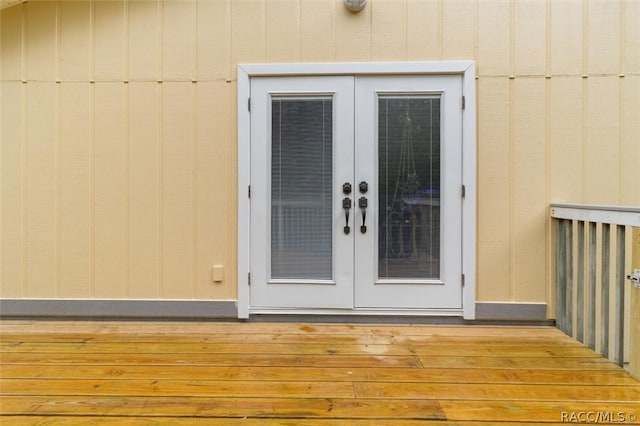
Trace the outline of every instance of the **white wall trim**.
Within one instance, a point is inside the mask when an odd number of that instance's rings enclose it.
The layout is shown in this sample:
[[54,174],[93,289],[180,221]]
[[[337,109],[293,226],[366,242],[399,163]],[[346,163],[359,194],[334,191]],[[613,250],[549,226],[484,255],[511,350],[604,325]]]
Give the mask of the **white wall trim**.
[[475,63],[471,61],[444,61],[440,62],[317,63],[238,64],[238,235],[238,318],[248,318],[250,300],[249,281],[248,277],[250,262],[249,256],[250,240],[250,200],[247,193],[250,177],[250,114],[247,103],[250,96],[250,77],[267,76],[367,75],[461,75],[463,79],[463,94],[466,99],[466,106],[463,112],[462,134],[463,140],[463,173],[462,180],[466,190],[466,196],[463,202],[462,270],[465,276],[465,284],[463,288],[462,302],[464,319],[470,320],[475,318],[476,246],[476,111],[475,84]]
[[248,190],[250,183],[250,172],[251,168],[250,159],[250,115],[248,104],[250,97],[250,74],[239,65],[237,75],[238,81],[237,85],[238,93],[237,111],[238,119],[238,275],[238,318],[249,318],[249,283],[248,274],[250,270],[250,200]]
[[463,73],[463,95],[467,101],[462,116],[462,175],[462,182],[465,187],[465,197],[463,201],[462,216],[462,271],[465,276],[465,284],[463,288],[463,299],[462,304],[464,312],[463,318],[469,320],[475,319],[476,273],[476,228],[477,190],[476,186],[477,178],[477,148],[476,125],[476,96],[475,63],[469,62]]
[[[422,75],[440,75],[463,74],[475,70],[474,61],[444,61],[442,62],[378,62],[374,63],[362,62],[340,63],[297,63],[239,64],[237,69],[250,77],[255,76],[302,76],[325,75],[405,75],[409,74]],[[475,82],[475,73],[471,81]]]

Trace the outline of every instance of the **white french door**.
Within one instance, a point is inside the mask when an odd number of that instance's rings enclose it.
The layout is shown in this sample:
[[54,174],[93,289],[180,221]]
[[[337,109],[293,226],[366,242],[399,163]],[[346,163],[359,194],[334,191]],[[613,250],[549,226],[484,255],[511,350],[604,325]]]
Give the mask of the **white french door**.
[[250,249],[251,269],[250,303],[252,307],[287,308],[353,308],[354,257],[353,242],[354,233],[343,234],[341,184],[353,181],[353,125],[353,77],[319,77],[281,78],[252,78],[251,87],[251,245]]
[[438,312],[454,312],[462,308],[462,203],[462,79],[461,75],[441,76],[388,76],[251,77],[250,150],[250,309],[257,312],[315,310],[418,310]]
[[355,86],[355,179],[368,182],[367,207],[368,232],[359,234],[355,240],[355,307],[453,309],[461,307],[461,119],[462,78],[458,76],[443,77],[404,76],[400,77],[358,77]]

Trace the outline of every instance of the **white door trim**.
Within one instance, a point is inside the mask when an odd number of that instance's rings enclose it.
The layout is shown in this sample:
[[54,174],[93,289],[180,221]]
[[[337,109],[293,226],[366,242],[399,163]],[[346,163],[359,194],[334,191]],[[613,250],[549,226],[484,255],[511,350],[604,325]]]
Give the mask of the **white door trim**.
[[475,63],[471,61],[446,61],[444,62],[392,62],[370,63],[242,64],[238,65],[237,73],[238,155],[238,318],[248,318],[250,311],[249,291],[250,239],[250,203],[248,191],[250,181],[250,115],[249,106],[251,77],[270,76],[355,75],[444,75],[457,74],[463,77],[463,93],[466,103],[462,116],[462,182],[465,188],[462,212],[462,272],[464,276],[464,284],[462,292],[463,319],[475,319],[476,236],[476,118],[475,95]]

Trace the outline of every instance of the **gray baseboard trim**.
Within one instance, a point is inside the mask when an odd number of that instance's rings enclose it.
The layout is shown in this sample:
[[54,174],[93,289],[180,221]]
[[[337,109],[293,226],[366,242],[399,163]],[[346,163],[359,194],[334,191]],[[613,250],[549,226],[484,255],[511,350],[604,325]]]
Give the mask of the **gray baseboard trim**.
[[476,319],[481,320],[496,320],[519,321],[544,321],[548,320],[546,315],[547,313],[547,305],[544,303],[516,303],[494,302],[476,302]]
[[[213,319],[217,318],[238,319],[237,301],[233,300],[204,301],[200,300],[143,300],[97,299],[0,299],[0,318],[41,318],[45,317],[109,319],[139,318],[158,319]],[[546,321],[546,304],[538,303],[512,303],[478,302],[476,306],[476,321],[464,321],[460,319],[442,319],[426,317],[422,320],[426,323],[477,323],[488,320],[493,321]],[[357,317],[347,316],[342,320],[357,321]],[[390,319],[377,316],[376,321],[385,322]],[[264,316],[272,320],[276,319],[272,316]],[[292,321],[293,317],[287,316],[287,320]],[[253,316],[255,320],[261,316]]]
[[200,300],[148,300],[88,299],[0,299],[0,318],[51,317],[95,318],[116,319],[124,318],[185,319],[237,318],[237,302],[233,300],[204,301]]

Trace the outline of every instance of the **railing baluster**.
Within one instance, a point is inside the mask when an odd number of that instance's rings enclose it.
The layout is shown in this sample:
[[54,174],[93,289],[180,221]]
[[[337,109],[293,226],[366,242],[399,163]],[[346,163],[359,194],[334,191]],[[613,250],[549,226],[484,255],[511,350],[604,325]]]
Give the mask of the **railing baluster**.
[[562,219],[557,221],[556,242],[556,300],[557,306],[556,310],[557,314],[556,323],[557,327],[567,334],[566,319],[567,315],[566,311],[567,271],[566,257],[567,249],[567,237],[566,233],[567,225],[570,221]]
[[616,226],[616,263],[615,268],[616,272],[615,277],[615,291],[614,334],[615,345],[613,349],[614,353],[614,361],[622,366],[624,363],[624,340],[625,336],[624,329],[624,319],[625,295],[624,287],[625,283],[625,226]]
[[588,267],[587,290],[587,329],[588,331],[587,346],[595,351],[596,337],[596,256],[597,226],[595,222],[588,222]]
[[573,324],[574,302],[573,298],[574,290],[574,268],[573,255],[574,251],[573,242],[573,220],[568,220],[566,224],[566,255],[565,259],[566,265],[566,285],[565,289],[566,293],[565,299],[566,323],[567,334],[573,336]]
[[577,226],[577,276],[576,280],[577,302],[577,315],[576,320],[577,326],[576,339],[584,344],[585,339],[584,332],[584,327],[585,323],[584,319],[585,305],[585,249],[585,221],[578,221]]
[[600,351],[605,358],[609,358],[609,327],[610,323],[609,316],[610,276],[610,224],[603,224],[602,229],[602,250],[601,289],[600,295],[601,305],[601,323],[602,323],[600,343]]

